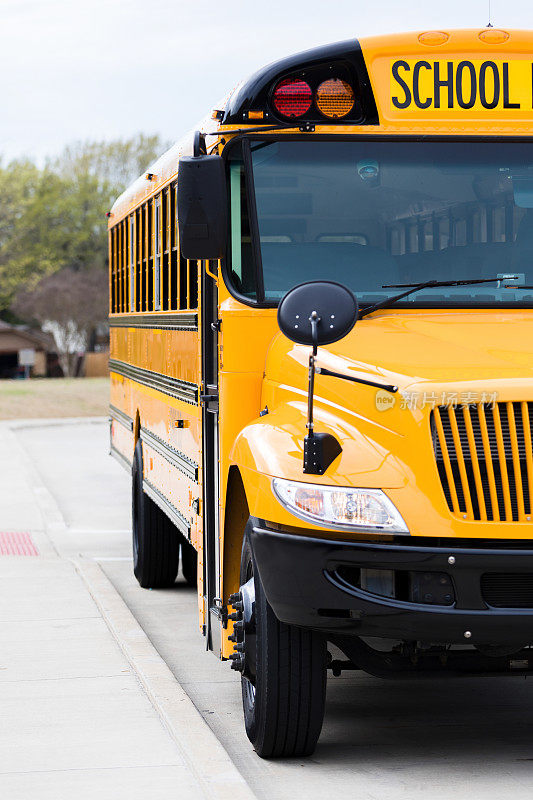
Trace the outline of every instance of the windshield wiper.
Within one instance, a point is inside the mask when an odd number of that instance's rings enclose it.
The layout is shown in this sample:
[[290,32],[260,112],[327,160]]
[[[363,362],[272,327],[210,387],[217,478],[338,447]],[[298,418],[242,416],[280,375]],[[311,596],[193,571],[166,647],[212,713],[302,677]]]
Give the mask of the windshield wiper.
[[483,279],[459,280],[440,281],[434,280],[418,283],[398,284],[382,285],[382,288],[407,288],[407,291],[401,293],[384,299],[384,300],[360,310],[359,315],[359,319],[377,310],[388,307],[396,302],[413,293],[425,288],[470,285],[497,282],[504,280],[516,279],[519,276],[507,276],[504,278],[500,277]]

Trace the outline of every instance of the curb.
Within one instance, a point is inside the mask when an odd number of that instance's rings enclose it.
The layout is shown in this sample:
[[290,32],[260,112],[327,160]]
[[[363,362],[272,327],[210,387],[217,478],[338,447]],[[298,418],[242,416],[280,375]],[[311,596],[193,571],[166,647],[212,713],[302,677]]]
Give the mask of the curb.
[[231,760],[229,756],[148,638],[97,562],[82,560],[71,560],[77,571],[82,578],[108,627],[128,661],[147,695],[176,744],[188,767],[202,788],[206,796],[214,800],[256,800],[255,796]]
[[68,417],[62,418],[52,417],[38,418],[12,419],[0,420],[3,425],[13,430],[48,427],[56,427],[83,424],[99,424],[108,422],[110,416],[101,416],[89,417]]

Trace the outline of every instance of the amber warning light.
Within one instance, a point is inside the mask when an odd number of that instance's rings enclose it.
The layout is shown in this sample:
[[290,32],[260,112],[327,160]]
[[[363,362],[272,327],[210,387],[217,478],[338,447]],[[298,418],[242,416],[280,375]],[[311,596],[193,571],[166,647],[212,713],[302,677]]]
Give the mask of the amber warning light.
[[320,84],[316,93],[316,103],[318,108],[324,116],[335,118],[345,117],[353,108],[355,100],[354,92],[351,86],[345,81],[338,79],[329,79]]
[[272,102],[275,109],[281,116],[292,118],[298,118],[309,112],[314,101],[317,108],[322,115],[331,119],[337,119],[347,116],[352,110],[355,103],[355,95],[352,86],[345,81],[337,78],[331,78],[320,83],[314,95],[310,85],[304,80],[300,78],[289,78],[281,80],[276,86],[272,96]]

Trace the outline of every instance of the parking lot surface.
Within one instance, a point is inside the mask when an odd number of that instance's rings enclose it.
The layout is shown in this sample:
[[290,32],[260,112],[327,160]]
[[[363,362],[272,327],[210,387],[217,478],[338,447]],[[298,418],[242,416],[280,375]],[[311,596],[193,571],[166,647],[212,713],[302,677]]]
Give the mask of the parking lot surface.
[[[356,672],[329,678],[325,724],[314,756],[306,760],[264,761],[256,756],[244,734],[238,676],[206,650],[198,628],[196,595],[180,578],[171,590],[147,591],[140,589],[132,576],[130,552],[130,487],[128,474],[107,455],[107,424],[103,421],[79,422],[73,426],[35,425],[14,430],[18,441],[61,513],[51,537],[64,554],[96,559],[258,798],[274,800],[296,795],[308,798],[351,796],[359,800],[448,799],[453,795],[470,800],[500,800],[508,792],[515,800],[530,799],[533,792],[533,680],[516,677],[498,678],[384,681]],[[36,522],[25,510],[29,527]]]

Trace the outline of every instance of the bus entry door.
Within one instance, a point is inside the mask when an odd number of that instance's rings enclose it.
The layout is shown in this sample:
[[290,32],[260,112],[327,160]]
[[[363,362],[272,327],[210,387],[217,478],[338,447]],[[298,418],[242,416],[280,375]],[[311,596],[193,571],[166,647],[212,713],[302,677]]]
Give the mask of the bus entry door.
[[218,340],[219,332],[218,307],[217,262],[203,262],[202,274],[201,311],[202,359],[202,390],[201,395],[202,415],[203,511],[203,584],[207,647],[220,657],[221,645],[220,559],[219,520],[219,451],[218,428],[219,415],[218,372]]

